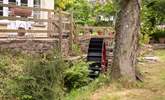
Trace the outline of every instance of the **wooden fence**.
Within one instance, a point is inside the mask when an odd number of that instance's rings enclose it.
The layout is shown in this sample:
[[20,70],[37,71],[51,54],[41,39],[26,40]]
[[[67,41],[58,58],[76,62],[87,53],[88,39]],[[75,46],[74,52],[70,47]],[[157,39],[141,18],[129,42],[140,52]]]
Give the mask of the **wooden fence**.
[[[52,9],[36,8],[23,6],[19,6],[8,4],[6,4],[0,3],[0,7],[16,8],[27,9],[29,10],[43,12],[47,14],[47,17],[45,18],[35,18],[32,16],[24,18],[26,17],[24,17],[8,16],[0,16],[0,21],[2,20],[15,21],[20,21],[36,23],[44,23],[43,27],[37,28],[35,30],[35,28],[23,30],[17,29],[1,28],[0,31],[0,39],[7,39],[11,38],[20,39],[28,39],[29,37],[35,39],[55,39],[59,41],[58,44],[59,42],[60,50],[61,48],[63,39],[65,38],[69,39],[69,46],[70,50],[71,50],[73,38],[73,33],[74,29],[73,24],[73,15],[67,12],[54,10]],[[7,34],[15,32],[16,33],[23,32],[30,35],[28,37],[28,38],[25,36],[21,36],[21,37],[17,35],[15,36],[11,36]],[[43,34],[43,37],[42,35],[38,36],[35,34]],[[41,24],[40,26],[42,26]],[[46,33],[46,37],[45,35]],[[32,25],[33,27],[33,24]]]
[[[76,37],[78,40],[79,41],[89,40],[91,38],[100,38],[109,39],[113,39],[114,37],[114,35],[109,33],[113,33],[114,31],[112,27],[100,27],[86,26],[77,26],[75,30],[76,33],[81,33],[81,35],[79,34],[80,35],[76,35]],[[101,35],[98,35],[98,31],[100,31],[104,34]],[[93,34],[94,33],[96,34]]]

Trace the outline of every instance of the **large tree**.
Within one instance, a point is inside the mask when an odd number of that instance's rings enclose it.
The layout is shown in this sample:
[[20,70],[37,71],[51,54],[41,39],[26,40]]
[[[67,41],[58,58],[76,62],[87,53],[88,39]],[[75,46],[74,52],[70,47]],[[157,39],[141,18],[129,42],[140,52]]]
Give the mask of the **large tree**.
[[140,31],[140,0],[120,0],[119,6],[120,8],[120,12],[119,10],[118,16],[116,20],[116,24],[115,28],[116,32],[115,43],[116,43],[115,47],[113,63],[112,72],[112,78],[114,79],[118,79],[122,77],[127,78],[131,80],[136,80],[136,62],[138,46],[138,38]]

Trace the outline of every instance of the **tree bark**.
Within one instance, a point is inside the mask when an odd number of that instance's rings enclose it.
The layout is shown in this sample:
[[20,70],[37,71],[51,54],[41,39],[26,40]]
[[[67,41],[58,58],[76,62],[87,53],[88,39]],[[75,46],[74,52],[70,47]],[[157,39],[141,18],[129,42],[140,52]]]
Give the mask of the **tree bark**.
[[136,71],[135,73],[136,67],[136,62],[138,46],[138,39],[140,31],[140,0],[121,0],[120,5],[121,9],[118,15],[118,17],[116,21],[116,27],[115,25],[116,34],[115,41],[116,45],[115,46],[113,62],[112,71],[112,79],[116,79],[115,80],[120,78],[123,77],[127,78],[131,80],[136,80]]

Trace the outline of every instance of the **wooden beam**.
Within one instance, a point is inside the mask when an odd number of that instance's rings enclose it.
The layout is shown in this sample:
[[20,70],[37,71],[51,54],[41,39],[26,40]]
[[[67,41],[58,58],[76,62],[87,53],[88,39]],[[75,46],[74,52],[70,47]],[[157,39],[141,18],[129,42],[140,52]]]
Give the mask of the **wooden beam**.
[[59,26],[58,30],[59,36],[59,47],[61,54],[62,52],[62,39],[63,39],[62,35],[63,31],[63,27],[61,26],[63,26],[62,21],[62,16],[60,11],[59,14]]
[[58,21],[56,19],[52,20],[54,19],[42,19],[28,18],[19,17],[15,17],[11,16],[13,17],[9,16],[0,16],[0,20],[7,20],[5,19],[10,20],[16,20],[25,21],[29,21],[42,22],[51,22]]
[[[47,30],[51,30],[52,23],[50,22],[48,22],[48,25]],[[51,20],[51,16],[52,18],[51,13],[49,10],[48,15],[48,20]],[[50,31],[47,33],[48,37],[51,37],[51,32]]]
[[73,34],[74,30],[73,21],[73,15],[72,13],[70,17],[69,15],[70,19],[70,27],[69,40],[69,53],[71,54],[72,53],[73,43]]
[[23,30],[19,29],[21,30],[11,29],[0,29],[0,33],[16,33],[20,32],[31,33],[45,33],[52,32],[54,31],[48,30]]
[[95,36],[89,35],[91,36],[86,37],[88,36],[79,36],[79,41],[91,40],[89,39],[94,38],[100,38],[109,39],[113,39],[113,38],[107,35],[108,36],[104,35],[99,35]]
[[25,40],[34,40],[47,41],[58,41],[60,40],[56,38],[42,37],[37,37],[31,38],[17,37],[13,38],[5,37],[0,37],[0,41],[11,41],[16,40],[20,41]]

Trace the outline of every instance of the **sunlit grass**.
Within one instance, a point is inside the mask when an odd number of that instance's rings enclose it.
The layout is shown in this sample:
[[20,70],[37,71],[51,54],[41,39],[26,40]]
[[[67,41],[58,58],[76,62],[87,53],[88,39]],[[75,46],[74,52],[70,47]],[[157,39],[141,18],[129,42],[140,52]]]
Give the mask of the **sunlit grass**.
[[[107,88],[97,90],[100,92],[94,93],[101,96],[96,97],[98,98],[92,99],[90,100],[165,100],[165,50],[157,50],[155,51],[154,52],[154,56],[156,56],[160,58],[160,61],[153,63],[144,62],[142,65],[139,65],[140,70],[142,71],[144,76],[144,80],[143,83],[138,83],[142,85],[139,87],[126,88],[124,87],[121,89],[113,90],[113,88]],[[114,86],[116,85],[111,84]],[[95,95],[92,97],[94,98]]]
[[154,51],[154,54],[160,58],[162,60],[160,61],[165,61],[165,50],[163,49],[159,50]]

